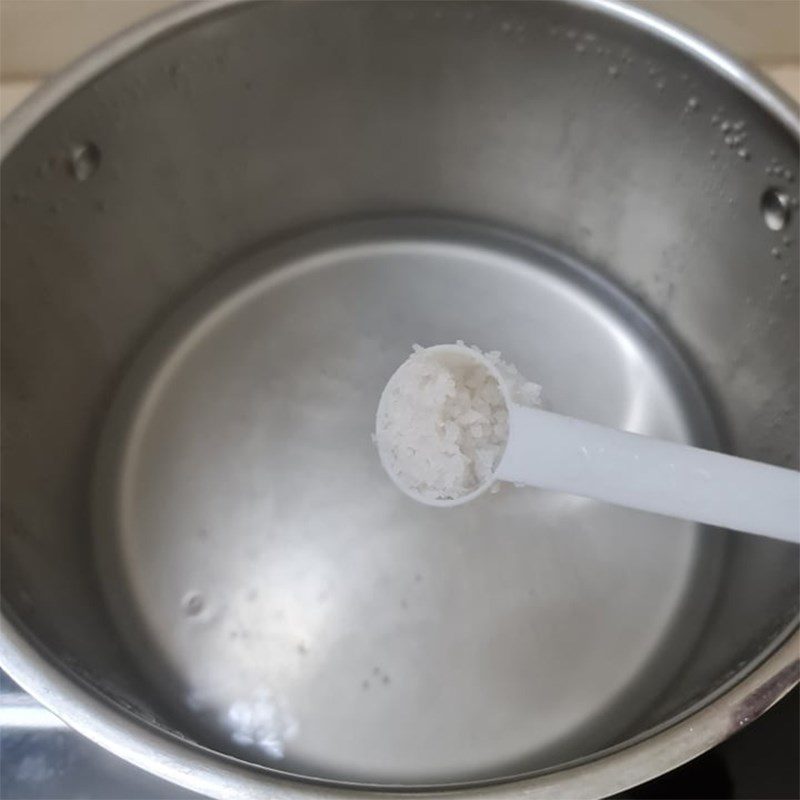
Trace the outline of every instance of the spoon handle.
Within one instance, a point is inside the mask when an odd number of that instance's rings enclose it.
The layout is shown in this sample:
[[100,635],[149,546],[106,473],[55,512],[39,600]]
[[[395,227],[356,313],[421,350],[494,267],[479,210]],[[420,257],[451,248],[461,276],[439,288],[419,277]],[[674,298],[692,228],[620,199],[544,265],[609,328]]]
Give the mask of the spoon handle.
[[512,405],[510,409],[508,445],[496,472],[497,479],[580,495],[624,506],[721,527],[748,532],[796,543],[800,540],[800,472],[698,448],[613,429],[539,409]]

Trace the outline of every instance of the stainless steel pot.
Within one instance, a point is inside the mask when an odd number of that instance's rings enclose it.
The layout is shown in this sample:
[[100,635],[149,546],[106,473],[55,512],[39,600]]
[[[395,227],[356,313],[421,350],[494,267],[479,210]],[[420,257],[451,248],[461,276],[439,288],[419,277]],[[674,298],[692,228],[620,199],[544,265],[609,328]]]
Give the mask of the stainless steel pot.
[[796,467],[798,435],[797,115],[784,98],[733,61],[690,35],[630,7],[588,1],[556,3],[212,3],[180,7],[116,38],[54,80],[4,123],[2,175],[3,667],[34,696],[100,745],[161,776],[213,796],[299,798],[427,788],[462,796],[601,797],[652,777],[711,747],[768,708],[798,680],[797,550],[785,545],[532,490],[502,493],[448,513],[413,505],[383,477],[368,437],[379,390],[411,345],[464,338],[504,354],[545,386],[550,402],[565,413]]

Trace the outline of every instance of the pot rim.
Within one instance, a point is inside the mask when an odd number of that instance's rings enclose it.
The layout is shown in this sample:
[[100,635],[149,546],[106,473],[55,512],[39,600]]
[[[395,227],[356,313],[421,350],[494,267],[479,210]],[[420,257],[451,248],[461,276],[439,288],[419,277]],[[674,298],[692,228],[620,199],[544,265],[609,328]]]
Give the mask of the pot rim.
[[[241,800],[268,797],[272,800],[311,800],[358,795],[368,800],[385,798],[389,790],[399,795],[404,787],[375,787],[310,780],[244,762],[181,739],[138,718],[106,700],[68,672],[55,665],[25,634],[10,615],[0,610],[0,667],[29,694],[83,735],[118,756],[165,779],[205,795]],[[524,796],[526,800],[608,796],[658,776],[703,753],[757,718],[800,682],[800,631],[795,621],[773,640],[771,650],[754,669],[749,665],[680,718],[599,754],[529,777],[464,787],[442,787],[453,800],[474,800],[477,796],[501,800]],[[157,38],[204,17],[253,0],[202,0],[165,10],[99,45],[48,81],[0,124],[0,158],[5,159],[16,146],[51,110],[92,79]],[[718,47],[672,23],[616,0],[563,0],[569,4],[606,15],[649,33],[698,59],[740,89],[800,139],[799,106],[776,87]]]

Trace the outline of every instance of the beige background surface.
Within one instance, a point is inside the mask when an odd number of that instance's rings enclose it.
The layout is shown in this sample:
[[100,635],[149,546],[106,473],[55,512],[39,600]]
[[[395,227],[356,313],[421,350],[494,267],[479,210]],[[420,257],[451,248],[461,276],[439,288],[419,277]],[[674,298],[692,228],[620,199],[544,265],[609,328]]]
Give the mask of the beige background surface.
[[[0,0],[0,113],[5,113],[19,102],[42,78],[60,68],[93,46],[142,18],[175,4],[178,0]],[[699,32],[764,71],[789,94],[800,102],[800,0],[638,0],[635,4],[669,17]]]

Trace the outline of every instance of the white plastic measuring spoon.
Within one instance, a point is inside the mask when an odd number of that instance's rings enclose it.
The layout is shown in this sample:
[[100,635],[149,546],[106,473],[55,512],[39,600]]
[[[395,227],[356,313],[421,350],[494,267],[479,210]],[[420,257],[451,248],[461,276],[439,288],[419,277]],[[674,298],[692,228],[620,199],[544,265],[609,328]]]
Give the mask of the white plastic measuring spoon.
[[[797,543],[800,539],[800,473],[795,471],[698,448],[621,431],[513,402],[509,383],[493,362],[477,351],[460,344],[435,346],[422,351],[451,367],[482,367],[497,380],[508,410],[508,442],[492,476],[469,493],[455,498],[430,498],[412,489],[393,470],[394,462],[378,436],[378,448],[382,464],[396,485],[411,498],[426,504],[445,507],[463,504],[485,492],[496,481],[505,481],[575,494],[627,507]],[[376,418],[376,430],[380,430],[382,417],[387,413],[387,396],[402,366],[389,381],[381,397]]]

